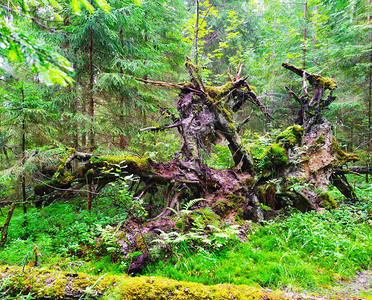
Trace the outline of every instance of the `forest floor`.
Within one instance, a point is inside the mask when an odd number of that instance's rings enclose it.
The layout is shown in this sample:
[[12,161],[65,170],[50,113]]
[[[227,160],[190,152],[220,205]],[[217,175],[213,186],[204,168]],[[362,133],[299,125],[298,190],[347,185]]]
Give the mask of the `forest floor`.
[[[183,284],[190,283],[201,284],[205,287],[223,284],[251,287],[264,291],[284,291],[284,296],[290,299],[372,299],[372,188],[372,184],[362,184],[356,187],[362,199],[359,203],[352,203],[338,198],[338,209],[326,210],[321,214],[313,212],[301,213],[293,211],[283,214],[281,218],[260,225],[243,221],[249,230],[245,231],[244,241],[239,237],[237,225],[231,225],[220,220],[208,219],[211,214],[208,210],[200,211],[195,214],[189,211],[175,219],[176,222],[184,222],[193,218],[193,223],[188,232],[181,231],[163,232],[156,241],[149,242],[147,246],[151,252],[151,262],[140,271],[138,279],[148,276],[155,278],[168,278]],[[59,201],[39,209],[30,206],[25,216],[21,207],[17,207],[9,227],[7,243],[0,251],[0,264],[20,267],[34,264],[37,255],[39,259],[39,266],[46,269],[70,272],[80,272],[98,277],[105,274],[122,275],[127,273],[128,268],[136,258],[142,255],[141,248],[131,253],[123,253],[123,232],[116,227],[128,220],[127,207],[134,204],[126,193],[118,199],[118,192],[122,187],[111,186],[111,190],[105,190],[105,196],[97,200],[91,214],[85,210],[85,199],[70,201]],[[0,224],[4,222],[7,209],[3,208]],[[136,243],[144,248],[140,238]],[[0,288],[3,281],[0,276]],[[340,196],[334,193],[335,198]]]

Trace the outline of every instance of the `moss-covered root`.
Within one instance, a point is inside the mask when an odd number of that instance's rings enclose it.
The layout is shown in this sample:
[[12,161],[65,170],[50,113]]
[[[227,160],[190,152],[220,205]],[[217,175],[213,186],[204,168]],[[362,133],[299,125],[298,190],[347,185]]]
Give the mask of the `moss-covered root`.
[[[34,299],[78,299],[84,297],[97,299],[140,299],[144,300],[149,299],[212,299],[216,300],[223,299],[294,299],[292,296],[288,297],[282,292],[275,292],[264,290],[242,285],[222,284],[210,286],[206,286],[202,284],[189,282],[182,282],[159,277],[133,277],[112,275],[108,275],[99,277],[75,272],[64,272],[56,270],[48,270],[36,268],[25,268],[10,266],[0,266],[0,296],[5,294],[15,296],[24,294],[28,294],[32,295]],[[319,299],[312,297],[301,296],[301,299]]]

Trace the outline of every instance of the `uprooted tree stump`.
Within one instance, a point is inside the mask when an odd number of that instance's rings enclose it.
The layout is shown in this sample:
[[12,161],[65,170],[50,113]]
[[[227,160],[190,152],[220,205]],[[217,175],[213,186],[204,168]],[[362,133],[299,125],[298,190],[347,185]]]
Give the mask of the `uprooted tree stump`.
[[[158,217],[169,215],[172,211],[166,208],[175,208],[182,199],[204,198],[203,205],[211,207],[215,213],[226,219],[237,218],[259,220],[271,215],[279,209],[291,205],[303,211],[318,210],[322,207],[331,207],[336,204],[327,192],[330,181],[346,196],[355,200],[356,196],[342,172],[342,167],[346,162],[358,160],[357,155],[345,153],[334,138],[330,122],[323,116],[322,111],[337,98],[332,95],[337,86],[333,79],[310,73],[283,62],[283,67],[299,75],[303,81],[303,96],[298,95],[289,90],[300,106],[296,123],[279,134],[269,146],[262,147],[259,159],[255,158],[241,142],[237,129],[247,122],[248,118],[240,124],[234,124],[232,114],[240,110],[244,102],[250,102],[258,107],[267,120],[272,119],[247,82],[247,77],[241,77],[241,65],[234,78],[221,87],[206,86],[200,75],[201,69],[187,60],[185,64],[190,77],[190,83],[180,84],[136,79],[145,83],[176,88],[180,90],[177,106],[178,115],[171,114],[172,123],[162,127],[149,127],[142,130],[165,130],[176,128],[182,136],[183,146],[170,162],[154,162],[149,158],[127,157],[107,157],[72,151],[63,161],[55,175],[53,180],[35,185],[34,191],[36,195],[42,196],[58,190],[73,190],[88,185],[89,189],[97,193],[107,184],[127,174],[135,174],[145,186],[136,194],[141,197],[148,193],[156,193],[158,186],[167,186],[165,210]],[[209,150],[211,144],[218,143],[223,140],[227,143],[235,165],[231,169],[214,170],[201,162],[201,152]],[[72,170],[72,160],[76,160],[80,163],[78,169]],[[328,90],[329,94],[323,99]]]

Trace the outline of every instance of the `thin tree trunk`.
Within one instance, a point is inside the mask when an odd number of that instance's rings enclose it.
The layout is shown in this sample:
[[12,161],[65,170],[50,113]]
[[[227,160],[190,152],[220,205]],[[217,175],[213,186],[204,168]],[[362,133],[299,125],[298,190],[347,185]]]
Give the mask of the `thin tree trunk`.
[[[372,94],[371,96],[372,90],[372,79],[371,75],[372,75],[370,72],[369,77],[369,83],[368,102],[368,141],[371,141],[371,114],[372,98]],[[367,166],[371,166],[372,165],[372,161],[370,161],[371,146],[371,142],[368,142],[367,157]],[[367,24],[371,23],[370,22],[370,14],[368,14],[367,17]],[[369,182],[368,173],[366,175],[366,180],[367,184]],[[372,64],[372,52],[370,55],[370,61]],[[368,0],[368,7],[370,3],[370,0]],[[372,36],[372,34],[369,35]]]
[[[79,146],[79,124],[78,120],[74,125],[75,126],[73,136],[73,146],[76,151],[80,151]],[[75,117],[78,111],[78,97],[76,92],[75,91],[73,101],[73,114]],[[75,171],[77,167],[78,166],[76,162],[74,162],[74,167]],[[73,91],[73,87],[71,87],[71,92]],[[76,88],[75,90],[76,91]]]
[[[124,103],[124,99],[122,95],[120,95],[119,102],[120,108],[120,112],[119,119],[120,129],[122,129],[124,125],[124,108],[123,110]],[[125,149],[127,145],[126,144],[125,137],[123,133],[120,133],[120,145],[119,143],[120,149]]]
[[196,0],[196,16],[195,33],[195,38],[194,42],[195,52],[195,63],[197,66],[198,62],[198,42],[199,24],[199,0]]
[[91,212],[92,204],[92,184],[90,183],[88,183],[87,198],[87,209],[89,213]]
[[[81,151],[85,152],[86,150],[86,144],[87,140],[86,135],[85,129],[86,131],[86,124],[84,120],[82,123],[81,144]],[[86,101],[85,96],[81,98],[81,111],[83,116],[87,115],[86,114]]]
[[305,26],[303,30],[303,69],[305,69],[306,65],[306,44],[307,32],[306,28],[307,12],[307,1],[305,1],[304,6],[304,16]]
[[89,32],[89,107],[90,123],[91,121],[90,128],[89,138],[90,142],[90,151],[93,151],[95,146],[94,135],[93,129],[94,115],[94,109],[93,88],[93,83],[94,85],[93,78],[93,65],[92,61],[93,49],[93,44],[92,29],[90,29]]
[[[123,95],[119,92],[120,93],[119,100],[120,111],[119,120],[120,129],[122,130],[124,126],[124,99]],[[120,140],[119,145],[120,149],[125,149],[127,146],[124,134],[122,133],[120,133]],[[122,74],[124,73],[122,67],[120,67],[120,73]],[[145,37],[145,42],[146,40],[146,35]]]
[[[26,192],[26,180],[24,172],[25,156],[25,142],[26,144],[25,129],[26,129],[25,118],[23,114],[22,123],[22,158],[21,162],[22,168],[22,191],[23,207],[23,211],[25,215],[27,213],[26,202],[27,197]],[[21,90],[22,104],[24,105],[25,98],[24,94],[24,90],[22,86]]]

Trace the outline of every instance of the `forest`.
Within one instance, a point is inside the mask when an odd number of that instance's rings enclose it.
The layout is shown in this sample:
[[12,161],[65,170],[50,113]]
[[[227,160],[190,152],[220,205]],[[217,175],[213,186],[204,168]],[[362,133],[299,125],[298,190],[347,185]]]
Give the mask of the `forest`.
[[372,124],[372,6],[369,0],[0,0],[0,299],[372,299]]

